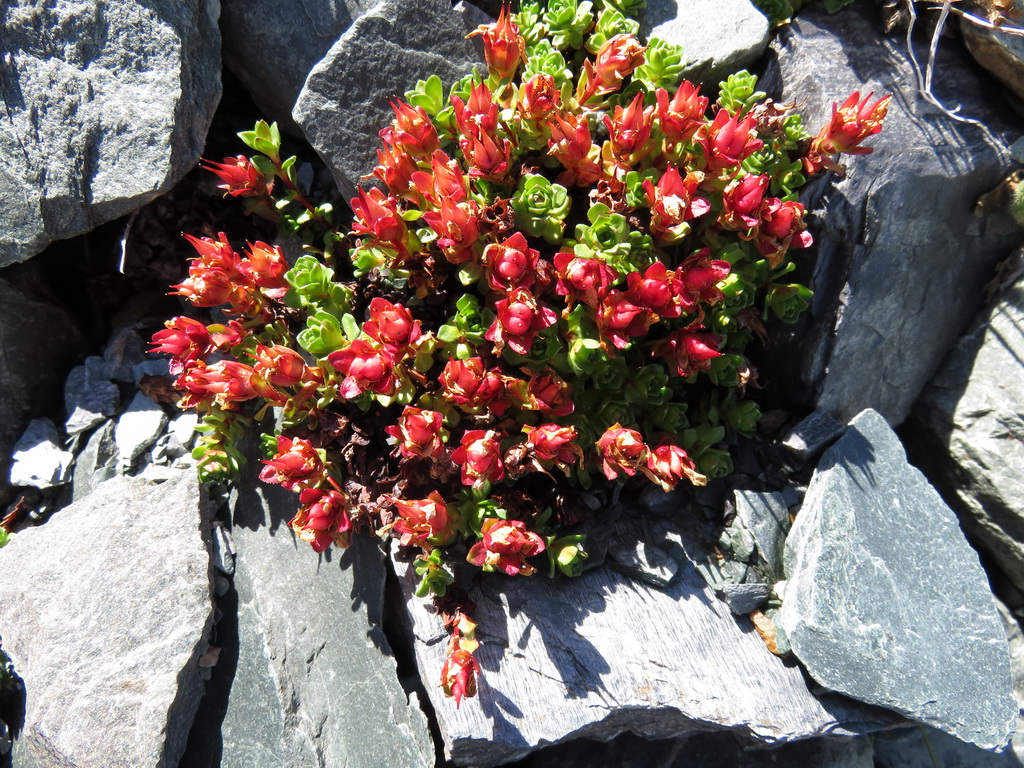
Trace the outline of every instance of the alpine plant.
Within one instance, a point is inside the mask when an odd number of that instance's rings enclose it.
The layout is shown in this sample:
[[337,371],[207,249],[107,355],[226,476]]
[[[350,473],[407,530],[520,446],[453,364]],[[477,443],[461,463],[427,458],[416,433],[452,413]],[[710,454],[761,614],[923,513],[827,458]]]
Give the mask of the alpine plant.
[[291,529],[317,552],[348,545],[360,532],[395,537],[421,577],[418,594],[431,594],[452,635],[440,685],[457,703],[476,692],[476,624],[455,576],[473,567],[517,577],[581,573],[586,555],[582,537],[566,530],[588,514],[566,486],[588,488],[595,482],[653,482],[667,491],[730,473],[729,443],[753,431],[760,413],[744,393],[757,376],[744,351],[771,315],[791,323],[807,305],[810,291],[787,280],[795,255],[813,243],[797,193],[809,174],[839,170],[838,153],[868,154],[863,142],[879,131],[890,99],[852,94],[813,138],[791,107],[766,99],[749,72],[735,74],[715,88],[681,80],[682,53],[669,43],[637,39],[636,2],[594,12],[589,1],[553,0],[547,5],[527,1],[479,29],[488,66],[445,88],[435,75],[390,105],[395,119],[381,131],[378,163],[351,203],[351,225],[336,227],[331,206],[310,204],[297,184],[293,158],[281,159],[279,132],[262,121],[239,136],[255,153],[206,164],[226,194],[303,239],[307,253],[290,263],[275,244],[185,235],[197,253],[174,293],[198,308],[221,308],[215,323],[177,316],[153,337],[154,351],[168,354],[181,406],[201,412],[203,436],[195,452],[203,479],[228,478],[243,460],[236,445],[252,423],[263,424],[266,455],[260,477],[298,495]]

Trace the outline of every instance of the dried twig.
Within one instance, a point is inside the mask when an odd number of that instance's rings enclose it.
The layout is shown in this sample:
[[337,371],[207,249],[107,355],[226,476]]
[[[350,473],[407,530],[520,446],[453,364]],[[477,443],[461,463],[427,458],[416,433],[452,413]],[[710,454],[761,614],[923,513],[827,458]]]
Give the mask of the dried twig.
[[[987,20],[972,14],[948,2],[949,10],[964,19],[975,25],[1005,33],[1011,35],[1024,36],[1024,29],[1013,25],[1001,23],[1005,21],[1005,17],[1000,16],[995,22]],[[929,10],[937,10],[941,6],[931,6]],[[958,0],[952,0],[953,3]]]

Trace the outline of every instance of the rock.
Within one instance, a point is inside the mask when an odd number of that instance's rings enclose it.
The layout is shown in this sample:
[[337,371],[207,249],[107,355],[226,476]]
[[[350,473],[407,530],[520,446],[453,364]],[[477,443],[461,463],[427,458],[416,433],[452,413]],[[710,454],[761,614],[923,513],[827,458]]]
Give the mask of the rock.
[[607,743],[580,740],[542,750],[526,760],[523,768],[545,768],[556,765],[560,768],[704,768],[708,766],[728,766],[732,768],[767,768],[771,766],[812,766],[816,768],[874,768],[872,745],[868,738],[831,738],[809,739],[771,749],[751,749],[728,734],[707,733],[678,739],[650,741],[628,733]]
[[90,435],[84,447],[76,456],[72,481],[72,498],[74,502],[87,496],[101,483],[117,475],[116,471],[118,452],[114,437],[116,422],[112,419],[107,421]]
[[818,409],[798,423],[781,441],[781,445],[788,450],[798,459],[802,461],[809,461],[819,456],[822,451],[843,433],[845,426],[831,415],[828,411]]
[[149,447],[161,436],[169,420],[160,405],[140,391],[135,396],[128,408],[118,420],[115,432],[115,440],[118,450],[118,459],[119,471],[124,472],[128,471],[142,454]]
[[65,508],[43,526],[22,531],[0,552],[0,577],[7,598],[0,603],[4,647],[27,688],[25,723],[21,737],[40,766],[129,768],[177,765],[202,689],[199,666],[213,618],[210,590],[209,532],[204,499],[194,473],[183,473],[169,483],[153,487],[135,478],[114,478],[88,497]]
[[772,591],[771,585],[766,584],[754,583],[752,584],[726,584],[716,592],[727,604],[732,612],[737,615],[747,615],[767,601]]
[[1024,475],[1024,381],[1021,362],[1024,358],[1024,280],[1019,280],[1002,294],[996,304],[981,314],[969,331],[961,338],[917,403],[907,427],[910,456],[925,471],[957,512],[966,531],[1019,589],[1024,587]]
[[171,376],[169,372],[169,359],[158,359],[156,360],[147,360],[133,366],[133,374],[136,385],[146,376],[158,376],[168,378],[172,380],[177,377]]
[[683,6],[674,0],[649,0],[639,19],[641,26],[640,33],[643,39],[657,37],[682,47],[685,66],[683,76],[689,80],[717,86],[718,82],[729,74],[752,64],[764,54],[769,40],[769,21],[749,0],[691,0]]
[[120,393],[117,385],[110,381],[110,366],[104,364],[104,359],[97,357],[89,357],[85,364],[72,369],[65,383],[65,406],[68,416],[65,426],[65,431],[69,436],[90,430],[108,417],[116,415],[120,406]]
[[837,697],[821,700],[809,692],[799,669],[770,654],[746,618],[735,617],[713,594],[691,563],[686,563],[668,589],[660,590],[602,567],[572,579],[483,577],[460,579],[474,605],[481,648],[475,653],[482,669],[477,696],[456,708],[437,685],[447,644],[445,631],[425,600],[412,596],[418,579],[410,565],[393,557],[407,602],[420,674],[435,711],[448,756],[459,766],[492,766],[518,759],[543,746],[584,738],[604,742],[628,730],[654,740],[711,731],[727,731],[748,746],[758,742],[775,746],[824,734],[850,735],[893,723],[896,716]]
[[60,437],[53,423],[47,419],[33,419],[24,434],[14,446],[13,461],[10,474],[10,483],[15,486],[31,486],[41,489],[53,488],[70,482],[74,455],[70,452],[62,449]]
[[[1017,768],[1023,764],[1012,752],[994,753],[963,742],[952,736],[930,727],[924,726],[907,729],[900,729],[877,735],[875,742],[875,767],[880,768],[932,768],[936,765],[946,768]],[[935,755],[937,763],[932,761],[931,753]]]
[[281,3],[274,0],[222,0],[221,15],[224,63],[239,79],[251,95],[265,118],[293,126],[291,115],[292,109],[309,73],[339,38],[361,14],[373,7],[375,0],[305,0],[299,5]]
[[[968,49],[975,60],[993,74],[1019,98],[1024,99],[1024,38],[1001,27],[990,29],[969,22],[965,19],[959,26]],[[1024,22],[1024,0],[1015,0],[1001,5],[1006,6],[993,13],[989,11],[997,6],[993,3],[982,0],[974,0],[963,5],[963,10],[988,21],[1009,20],[1008,28],[1019,30]]]
[[312,70],[299,96],[292,114],[308,140],[331,170],[338,186],[346,200],[354,196],[361,177],[369,173],[376,164],[376,150],[382,146],[378,134],[394,117],[387,103],[414,87],[418,80],[437,74],[447,86],[471,71],[475,63],[484,68],[472,44],[466,40],[462,19],[446,0],[424,0],[418,3],[384,0],[358,19]]
[[219,525],[213,527],[213,562],[216,569],[227,575],[233,575],[235,567],[235,549],[230,534],[225,527]]
[[40,271],[31,264],[7,268],[0,279],[0,505],[6,504],[9,493],[8,471],[12,448],[33,416],[41,416],[57,410],[62,383],[84,344],[77,323],[67,310],[59,306],[39,288],[42,278]]
[[138,208],[164,192],[197,164],[220,93],[217,3],[207,0],[166,1],[141,4],[98,0],[85,4],[65,0],[41,5],[30,0],[14,0],[6,9],[4,78],[0,86],[8,111],[0,135],[0,185],[6,192],[0,199],[0,266],[27,259],[54,240],[74,236]]
[[345,552],[334,550],[319,555],[292,535],[287,523],[298,507],[295,494],[257,482],[258,462],[251,461],[244,468],[234,509],[232,537],[236,551],[234,583],[238,592],[238,666],[222,727],[224,768],[296,768],[338,766],[374,768],[385,765],[432,768],[436,760],[425,717],[414,694],[408,698],[399,684],[395,661],[381,628],[385,571],[376,543],[362,536]]
[[188,411],[182,413],[171,420],[169,426],[170,435],[172,433],[185,448],[190,447],[196,435],[196,428],[199,422],[198,415],[193,411]]
[[778,492],[765,493],[737,489],[734,493],[734,505],[737,517],[752,537],[755,543],[758,567],[765,579],[773,583],[784,578],[783,556],[785,539],[790,527],[788,506],[782,493]]
[[[775,382],[783,398],[826,409],[844,421],[870,406],[895,425],[904,420],[918,394],[981,304],[982,289],[996,264],[1019,241],[1019,231],[1005,212],[974,216],[975,201],[998,184],[1013,167],[1004,137],[1018,135],[1001,118],[999,97],[991,98],[969,61],[953,44],[939,44],[932,88],[938,98],[988,127],[964,124],[942,114],[919,94],[903,36],[884,37],[877,26],[877,13],[867,4],[855,4],[832,16],[818,5],[804,9],[773,43],[774,59],[761,86],[785,103],[797,103],[812,135],[829,120],[833,103],[843,101],[853,91],[894,94],[882,132],[865,143],[875,148],[873,155],[841,157],[849,172],[844,180],[825,177],[801,191],[818,249],[809,284],[815,295],[800,322],[777,331],[771,357],[761,361],[765,380]],[[927,61],[927,48],[919,47],[917,57]],[[796,252],[798,265],[808,258]]]
[[919,472],[907,464],[901,444],[879,413],[868,410],[855,418],[841,439],[825,453],[815,473],[785,548],[787,583],[783,594],[782,623],[797,657],[819,684],[862,701],[888,708],[986,749],[1002,748],[1009,740],[1018,709],[1012,694],[1006,636],[977,555],[967,544],[952,512]]
[[114,331],[111,335],[104,350],[103,357],[110,369],[109,378],[126,382],[135,382],[133,367],[147,360],[147,345],[134,326],[125,326]]
[[666,520],[650,516],[641,517],[633,514],[622,516],[616,521],[607,551],[611,567],[625,575],[656,587],[667,587],[675,579],[686,560],[677,526]]

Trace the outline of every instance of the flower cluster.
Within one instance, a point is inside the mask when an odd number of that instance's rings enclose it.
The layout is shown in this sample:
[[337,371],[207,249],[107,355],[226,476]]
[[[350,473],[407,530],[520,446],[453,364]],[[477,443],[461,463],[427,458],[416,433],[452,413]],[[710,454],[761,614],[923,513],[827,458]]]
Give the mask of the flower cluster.
[[[809,174],[835,168],[838,153],[865,153],[862,142],[879,131],[889,99],[850,97],[813,139],[790,108],[765,100],[751,74],[738,73],[722,83],[717,101],[681,76],[681,54],[666,42],[638,40],[638,24],[622,12],[638,3],[607,4],[596,16],[590,3],[524,1],[517,15],[503,9],[497,22],[479,28],[488,68],[445,88],[435,76],[391,104],[394,120],[381,131],[377,166],[351,203],[353,219],[347,234],[334,229],[329,207],[310,205],[299,192],[275,128],[262,123],[241,137],[259,154],[209,164],[227,195],[243,198],[255,214],[298,208],[281,221],[304,236],[310,252],[289,266],[279,249],[258,241],[237,254],[227,237],[189,239],[198,253],[176,293],[198,307],[225,306],[226,325],[176,317],[154,337],[154,350],[170,354],[183,405],[205,412],[207,475],[217,474],[238,463],[224,448],[239,419],[277,409],[260,478],[299,494],[292,530],[319,553],[332,544],[344,547],[359,529],[391,534],[413,552],[420,594],[452,597],[457,565],[529,577],[547,560],[548,573],[579,574],[586,556],[581,537],[559,529],[577,519],[564,506],[560,485],[647,479],[668,491],[730,472],[729,441],[754,429],[759,412],[744,390],[757,376],[743,351],[770,314],[791,322],[808,303],[808,289],[785,281],[795,252],[812,244],[796,192]],[[442,686],[457,702],[475,692],[475,626],[464,606],[454,611]]]

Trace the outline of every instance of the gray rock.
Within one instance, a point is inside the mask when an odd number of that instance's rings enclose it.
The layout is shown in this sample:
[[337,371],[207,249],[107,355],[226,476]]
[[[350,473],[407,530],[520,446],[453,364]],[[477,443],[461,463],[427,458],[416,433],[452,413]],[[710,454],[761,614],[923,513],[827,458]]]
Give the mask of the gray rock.
[[187,448],[191,445],[195,438],[196,434],[196,428],[199,422],[197,414],[193,411],[187,411],[170,420],[169,429],[170,433],[174,435],[183,446]]
[[28,0],[14,0],[5,7],[4,55],[0,87],[7,110],[0,133],[0,223],[0,266],[27,259],[55,240],[76,235],[140,207],[171,187],[198,161],[220,94],[218,4],[212,0],[159,0],[142,4],[98,0],[85,4],[67,0],[41,4]]
[[235,549],[229,532],[224,526],[218,525],[213,527],[213,548],[212,555],[215,568],[226,575],[233,575],[235,568]]
[[115,440],[119,453],[118,463],[120,472],[127,472],[143,453],[148,448],[161,436],[168,421],[168,417],[159,404],[140,391],[135,396],[128,408],[118,420],[115,432]]
[[84,447],[76,456],[72,481],[73,502],[87,496],[101,483],[115,476],[118,452],[114,438],[115,420],[108,420],[90,435]]
[[[1017,768],[1023,764],[1012,751],[994,753],[964,742],[939,730],[926,726],[897,730],[880,734],[875,738],[875,765],[879,768],[932,768],[936,765],[946,768]],[[935,754],[936,762],[932,760],[931,754]]]
[[824,701],[810,694],[799,669],[770,654],[747,619],[734,616],[711,592],[691,564],[684,565],[674,583],[663,591],[630,579],[605,566],[572,579],[550,580],[542,576],[466,579],[481,646],[475,654],[482,669],[477,696],[456,708],[437,684],[447,644],[445,631],[424,600],[411,596],[418,580],[410,564],[396,560],[415,639],[415,653],[423,683],[434,707],[447,752],[457,765],[492,766],[520,758],[545,745],[585,738],[604,742],[628,730],[650,739],[674,738],[709,731],[730,733],[745,744],[780,744],[826,734],[853,734],[893,723],[896,716],[837,697]]
[[65,430],[69,436],[90,430],[108,417],[116,415],[120,406],[120,393],[117,385],[110,381],[110,365],[103,365],[103,358],[89,357],[85,364],[76,367],[70,372],[66,381],[64,394],[65,406],[68,416],[65,426]]
[[379,133],[394,117],[387,103],[413,87],[418,80],[437,74],[447,86],[472,70],[475,63],[482,65],[472,44],[464,39],[465,31],[461,17],[446,0],[426,0],[416,3],[384,0],[358,19],[311,72],[293,110],[294,119],[331,171],[346,200],[354,196],[361,177],[369,173],[376,164],[376,150],[381,147]]
[[376,0],[304,0],[300,3],[281,3],[274,0],[222,0],[221,13],[224,63],[239,79],[251,95],[265,118],[292,125],[292,109],[309,73],[338,39],[362,13],[374,6]]
[[373,768],[386,765],[432,768],[436,757],[425,717],[414,695],[408,699],[398,682],[395,661],[381,628],[385,569],[377,546],[363,536],[347,551],[329,551],[320,556],[292,535],[287,523],[297,509],[296,495],[257,482],[258,462],[251,461],[245,467],[234,508],[232,536],[236,550],[234,583],[238,592],[239,662],[222,728],[224,768],[314,768],[340,766]]
[[10,473],[10,483],[15,486],[31,486],[41,489],[53,488],[70,482],[74,455],[70,452],[62,449],[59,434],[50,419],[34,419],[29,424],[24,434],[14,446],[13,461]]
[[[979,310],[983,286],[996,263],[1019,241],[1019,231],[1005,212],[978,218],[973,212],[977,198],[997,185],[1012,167],[1005,136],[1016,137],[962,52],[953,44],[940,45],[932,90],[949,105],[962,105],[962,114],[983,122],[987,128],[955,122],[920,97],[902,36],[884,37],[878,32],[876,12],[867,4],[857,4],[831,16],[817,4],[804,9],[773,43],[775,57],[762,84],[786,103],[797,103],[812,135],[830,119],[832,105],[854,91],[894,94],[882,132],[865,143],[875,148],[874,154],[841,158],[849,170],[846,179],[823,178],[802,191],[818,250],[809,287],[815,292],[808,313],[779,336],[763,373],[808,406],[825,408],[845,421],[868,406],[882,413],[891,424],[900,423],[956,338]],[[919,60],[927,60],[927,49],[917,49]],[[786,339],[795,349],[787,353]]]
[[762,605],[768,600],[772,590],[769,584],[755,583],[751,584],[724,584],[721,589],[716,592],[727,604],[733,613],[739,615],[746,615]]
[[20,532],[0,553],[0,580],[7,596],[0,604],[4,648],[24,682],[27,694],[23,737],[39,766],[134,768],[139,766],[176,767],[202,690],[199,665],[213,620],[210,586],[209,533],[201,491],[193,473],[185,473],[165,485],[151,486],[137,479],[118,477],[99,487],[92,495],[63,509],[45,525]]
[[12,448],[32,417],[54,412],[59,404],[62,384],[84,343],[76,322],[70,314],[34,287],[42,281],[41,270],[32,263],[8,268],[0,282],[0,505],[6,504],[9,495],[8,472]]
[[[1021,21],[1024,16],[1024,0],[1013,0],[997,15],[1012,21],[1007,26],[990,29],[964,21],[960,26],[967,48],[978,62],[992,73],[1019,98],[1024,99],[1024,39],[1018,34],[1014,34],[1007,29],[1020,29]],[[979,0],[964,5],[963,9],[982,19],[989,16],[993,6]]]
[[1001,295],[997,303],[979,317],[967,334],[959,341],[929,386],[924,390],[908,424],[910,457],[925,471],[957,511],[966,531],[1019,589],[1024,587],[1024,444],[1024,380],[1021,362],[1024,358],[1024,280],[1020,280]]
[[133,371],[134,366],[147,360],[147,345],[134,326],[124,326],[113,332],[104,350],[103,357],[109,367],[108,378],[132,383],[135,379]]
[[616,521],[607,551],[611,567],[625,575],[656,587],[667,587],[678,575],[687,558],[681,542],[682,537],[678,526],[668,519],[631,515],[624,515]]
[[798,423],[780,443],[785,448],[801,461],[809,461],[819,455],[824,449],[841,435],[845,429],[845,425],[838,421],[826,410],[818,409]]
[[891,709],[988,750],[1007,744],[1019,709],[1012,694],[1006,636],[978,558],[964,538],[954,515],[920,473],[908,465],[898,439],[878,413],[869,410],[854,418],[844,436],[827,451],[817,469],[786,544],[785,561],[788,580],[783,595],[782,622],[795,653],[817,683],[854,698]]
[[144,376],[161,376],[173,379],[169,372],[169,359],[158,359],[156,360],[148,360],[133,366],[133,374],[135,383],[138,384]]
[[782,493],[775,492],[767,493],[743,490],[735,490],[734,495],[734,504],[737,517],[756,542],[758,567],[767,581],[775,582],[781,580],[784,575],[783,558],[785,538],[790,528],[788,507]]
[[646,8],[639,17],[641,25],[640,32],[644,39],[657,37],[682,47],[685,65],[684,77],[692,81],[717,85],[720,79],[757,61],[765,52],[769,39],[769,21],[749,0],[690,0],[684,4],[673,0],[648,0]]

